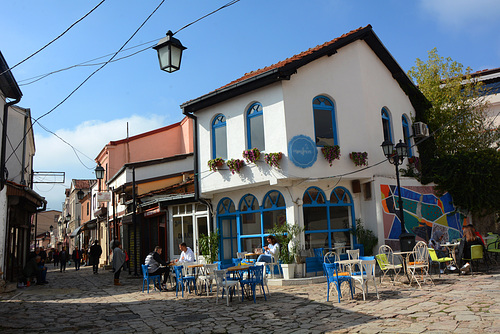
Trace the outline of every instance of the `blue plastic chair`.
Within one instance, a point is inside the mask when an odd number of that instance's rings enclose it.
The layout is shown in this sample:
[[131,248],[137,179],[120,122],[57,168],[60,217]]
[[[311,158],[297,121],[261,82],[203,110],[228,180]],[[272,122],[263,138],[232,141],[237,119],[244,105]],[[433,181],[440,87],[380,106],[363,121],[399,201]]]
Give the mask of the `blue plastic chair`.
[[334,283],[336,287],[338,295],[338,300],[340,304],[341,292],[341,284],[344,282],[348,282],[349,284],[351,294],[351,298],[353,298],[353,290],[352,279],[350,275],[345,275],[339,276],[338,273],[339,264],[337,262],[333,263],[323,263],[324,272],[325,272],[327,280],[327,302],[329,299],[330,283]]
[[183,274],[182,269],[183,271],[183,266],[181,265],[177,265],[179,266],[174,266],[174,272],[175,270],[177,284],[176,285],[176,298],[178,295],[178,290],[181,289],[182,295],[183,298],[184,296],[184,292],[186,285],[188,289],[189,294],[190,292],[190,283],[193,283],[194,288],[196,293],[196,287],[195,276],[188,276]]
[[[145,284],[147,284],[147,291],[149,294],[149,287],[151,280],[153,283],[154,288],[156,291],[157,284],[156,286],[157,283],[159,288],[161,281],[161,276],[159,275],[150,276],[148,270],[149,265],[141,265],[143,273],[143,285],[142,292],[144,292]],[[160,291],[161,293],[161,288]]]
[[267,302],[264,286],[264,279],[263,270],[264,266],[252,266],[248,268],[249,274],[247,279],[242,279],[240,282],[242,290],[242,302],[244,299],[244,286],[248,284],[252,291],[254,303],[256,303],[256,285],[260,285],[265,299]]

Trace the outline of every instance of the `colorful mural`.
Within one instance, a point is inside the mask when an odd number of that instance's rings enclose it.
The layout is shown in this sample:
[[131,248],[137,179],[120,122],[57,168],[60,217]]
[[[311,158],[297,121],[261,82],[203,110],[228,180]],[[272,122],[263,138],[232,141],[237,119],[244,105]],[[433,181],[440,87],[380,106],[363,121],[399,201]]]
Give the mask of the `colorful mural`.
[[[465,217],[456,211],[451,196],[447,193],[439,198],[435,193],[432,186],[412,186],[408,187],[401,187],[401,192],[403,204],[405,227],[407,231],[416,235],[418,240],[423,240],[427,242],[434,232],[439,229],[444,232],[445,237],[444,240],[449,241],[461,238],[462,234],[462,228]],[[398,240],[401,233],[401,223],[396,213],[400,211],[398,202],[399,196],[396,185],[381,185],[382,202],[383,210],[384,237],[387,244],[391,244]]]

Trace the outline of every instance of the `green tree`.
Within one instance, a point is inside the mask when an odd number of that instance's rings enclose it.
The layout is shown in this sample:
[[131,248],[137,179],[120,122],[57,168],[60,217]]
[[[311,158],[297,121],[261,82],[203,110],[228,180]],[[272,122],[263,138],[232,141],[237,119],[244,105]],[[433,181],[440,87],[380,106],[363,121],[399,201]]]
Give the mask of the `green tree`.
[[472,76],[470,67],[464,70],[464,66],[449,58],[440,57],[435,48],[428,53],[427,63],[417,58],[416,65],[408,73],[428,100],[433,105],[422,109],[418,121],[427,122],[432,137],[418,144],[419,154],[422,160],[422,174],[418,176],[422,183],[435,182],[440,193],[448,192],[453,196],[455,206],[475,214],[483,215],[498,212],[500,180],[497,176],[500,172],[500,155],[498,151],[499,128],[494,126],[487,116],[488,104],[486,100],[487,91],[485,91],[483,85]]
[[464,69],[463,65],[451,59],[439,56],[436,47],[428,52],[428,62],[416,58],[416,66],[412,67],[408,74],[417,85],[427,99],[431,102],[432,106],[425,111],[423,116],[431,131],[435,142],[435,157],[466,151],[476,151],[496,145],[499,138],[500,133],[487,116],[488,105],[482,83],[472,77],[470,68]]

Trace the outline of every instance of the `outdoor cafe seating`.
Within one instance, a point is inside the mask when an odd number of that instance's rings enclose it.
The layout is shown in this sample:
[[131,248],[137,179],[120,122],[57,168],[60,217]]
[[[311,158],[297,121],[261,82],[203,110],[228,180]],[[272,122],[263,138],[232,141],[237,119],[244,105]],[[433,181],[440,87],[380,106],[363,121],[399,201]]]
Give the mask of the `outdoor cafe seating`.
[[227,306],[229,306],[230,297],[237,291],[239,294],[239,288],[240,282],[236,280],[230,280],[227,275],[228,271],[227,269],[215,270],[214,272],[216,283],[216,303],[218,303],[219,296],[219,292],[221,292],[222,299],[226,293]]
[[153,282],[154,289],[156,290],[158,288],[160,292],[161,290],[160,285],[161,281],[161,277],[162,276],[158,275],[151,276],[148,271],[148,265],[141,265],[143,274],[143,284],[142,291],[143,293],[146,285],[147,287],[147,293],[149,293],[149,287],[151,282]]
[[175,272],[177,284],[176,285],[176,298],[178,295],[178,291],[181,290],[182,296],[183,298],[184,296],[184,291],[186,288],[190,294],[191,285],[194,286],[195,292],[196,290],[196,277],[193,275],[188,275],[184,273],[188,271],[187,270],[183,270],[184,265],[178,265],[173,267]]

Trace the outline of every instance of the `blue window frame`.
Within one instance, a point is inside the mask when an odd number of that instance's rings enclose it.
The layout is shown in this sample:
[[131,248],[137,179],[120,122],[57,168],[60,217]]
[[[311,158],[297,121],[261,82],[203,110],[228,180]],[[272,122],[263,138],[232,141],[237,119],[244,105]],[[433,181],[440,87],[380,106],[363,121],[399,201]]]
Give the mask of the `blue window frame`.
[[223,159],[227,159],[227,140],[226,121],[226,117],[222,114],[218,114],[214,119],[212,125],[212,160],[219,157]]
[[237,242],[237,215],[234,203],[230,198],[224,198],[219,201],[217,209],[217,217],[218,227],[221,238],[220,250],[219,257],[222,263],[227,264],[232,263],[232,258],[236,257],[238,249]]
[[412,157],[413,156],[412,149],[411,136],[409,122],[406,116],[404,114],[402,117],[402,122],[404,141],[408,148],[408,157]]
[[318,96],[313,99],[313,111],[315,135],[315,141],[317,146],[329,146],[338,145],[337,133],[336,126],[336,119],[334,103],[328,98],[324,96]]
[[261,235],[262,235],[262,224],[261,209],[257,199],[254,195],[248,194],[241,198],[239,205],[239,223],[238,225],[239,251],[253,252],[254,249],[263,247]]
[[388,140],[392,142],[393,142],[392,138],[392,134],[391,121],[389,113],[386,108],[382,108],[381,114],[382,118],[384,141]]
[[356,242],[355,236],[351,234],[351,230],[355,228],[354,209],[352,198],[348,190],[343,187],[336,187],[332,192],[328,201],[323,191],[316,187],[311,187],[306,190],[303,197],[303,209],[305,233],[305,249],[322,248],[333,248],[334,244],[344,242],[348,248]]
[[263,113],[263,109],[261,103],[254,103],[248,108],[247,113],[247,137],[248,149],[257,148],[261,151],[265,150],[265,139],[264,132]]

